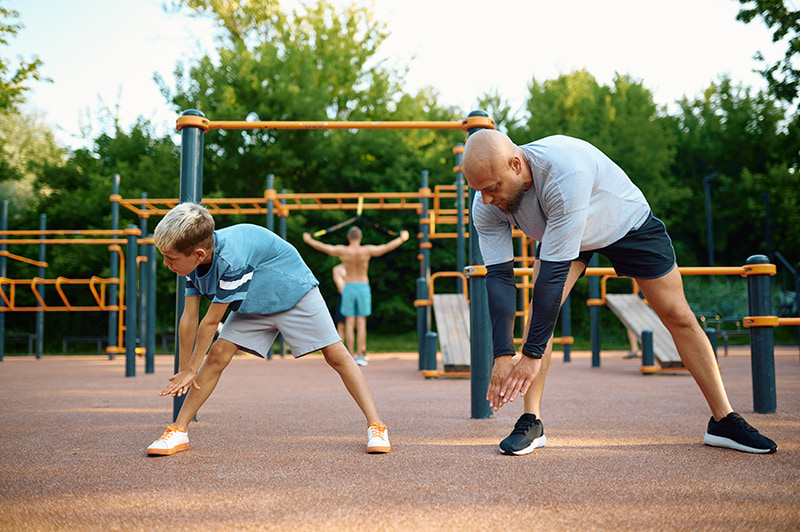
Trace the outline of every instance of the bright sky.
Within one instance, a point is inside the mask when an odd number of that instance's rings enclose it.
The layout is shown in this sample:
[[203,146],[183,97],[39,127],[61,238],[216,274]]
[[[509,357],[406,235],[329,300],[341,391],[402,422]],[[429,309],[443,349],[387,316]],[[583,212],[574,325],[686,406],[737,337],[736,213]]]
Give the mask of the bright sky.
[[[760,50],[771,60],[781,57],[786,45],[772,45],[771,34],[759,19],[748,25],[734,20],[740,4],[735,0],[373,0],[377,19],[387,22],[391,34],[381,52],[391,66],[410,66],[405,89],[412,93],[424,86],[433,86],[440,94],[440,104],[457,106],[468,112],[485,92],[495,89],[517,109],[522,106],[531,78],[543,81],[583,67],[602,84],[610,83],[616,71],[642,80],[660,104],[671,104],[683,96],[695,97],[723,74],[756,90],[765,84],[752,70],[758,66],[752,55]],[[53,84],[36,83],[28,96],[29,106],[45,114],[45,119],[56,128],[60,142],[72,146],[80,146],[79,131],[103,107],[119,107],[118,114],[125,129],[141,116],[151,120],[159,134],[174,130],[176,113],[168,108],[152,77],[159,72],[172,87],[172,72],[178,60],[189,60],[214,49],[213,26],[207,20],[163,12],[161,0],[0,0],[1,6],[18,11],[25,28],[0,52],[5,57],[37,55],[44,63],[41,72],[53,80]],[[208,117],[215,120],[242,120],[246,117]],[[345,0],[332,0],[335,5],[346,4]],[[308,116],[303,119],[318,120],[325,117]]]

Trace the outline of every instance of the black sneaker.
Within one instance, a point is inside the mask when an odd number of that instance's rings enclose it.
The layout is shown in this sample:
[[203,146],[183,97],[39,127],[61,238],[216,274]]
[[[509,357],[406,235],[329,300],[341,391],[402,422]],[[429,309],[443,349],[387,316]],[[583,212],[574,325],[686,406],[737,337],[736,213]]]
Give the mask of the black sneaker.
[[718,422],[712,417],[708,424],[707,432],[704,437],[704,443],[711,446],[723,447],[745,452],[766,454],[776,452],[777,446],[772,440],[762,435],[737,413],[732,412]]
[[530,453],[536,448],[544,447],[546,441],[541,420],[537,419],[535,414],[524,413],[517,421],[511,434],[500,443],[500,449],[504,454],[523,455]]

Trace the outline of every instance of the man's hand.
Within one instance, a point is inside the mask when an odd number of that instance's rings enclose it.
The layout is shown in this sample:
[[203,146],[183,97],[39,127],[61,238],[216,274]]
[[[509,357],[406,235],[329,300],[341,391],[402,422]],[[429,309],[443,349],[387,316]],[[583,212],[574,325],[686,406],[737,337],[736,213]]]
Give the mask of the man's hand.
[[400,237],[403,242],[404,242],[408,240],[410,236],[408,231],[407,230],[403,230],[402,232],[401,230]]
[[195,381],[196,375],[195,373],[189,370],[183,370],[169,378],[170,383],[160,392],[160,396],[172,395],[174,397],[179,397],[188,393],[189,389],[192,387],[199,390],[200,388]]
[[304,232],[303,234],[303,238],[304,242],[309,243],[313,240],[312,236],[308,232]]
[[487,396],[491,408],[497,410],[508,402],[513,402],[518,396],[524,396],[541,368],[542,359],[534,359],[524,356],[520,360],[515,366],[511,354],[495,358]]

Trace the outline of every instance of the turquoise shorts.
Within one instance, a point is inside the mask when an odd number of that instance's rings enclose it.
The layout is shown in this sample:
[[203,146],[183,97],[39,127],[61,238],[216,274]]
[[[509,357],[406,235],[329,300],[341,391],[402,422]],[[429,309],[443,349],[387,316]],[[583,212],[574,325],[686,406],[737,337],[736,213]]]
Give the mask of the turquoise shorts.
[[366,317],[371,315],[371,291],[369,283],[346,283],[341,294],[340,312],[346,317]]

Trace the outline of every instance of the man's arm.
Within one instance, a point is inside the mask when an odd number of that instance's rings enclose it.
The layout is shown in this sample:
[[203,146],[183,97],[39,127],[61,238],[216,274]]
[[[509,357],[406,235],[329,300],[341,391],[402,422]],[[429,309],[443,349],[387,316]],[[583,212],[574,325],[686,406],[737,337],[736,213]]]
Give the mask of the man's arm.
[[316,250],[333,256],[340,256],[339,250],[344,246],[337,246],[326,244],[317,240],[312,237],[310,233],[306,232],[303,235],[303,241]]
[[532,358],[540,358],[544,353],[548,341],[553,333],[560,309],[565,283],[570,269],[571,261],[540,261],[540,270],[534,285],[533,305],[531,311],[530,325],[527,337],[522,349],[523,354]]
[[399,247],[404,242],[409,239],[409,232],[404,229],[399,236],[392,240],[382,245],[363,246],[368,249],[370,256],[375,257],[385,254]]
[[514,356],[515,352],[513,341],[513,329],[516,310],[516,285],[514,279],[513,268],[514,260],[499,264],[488,265],[485,277],[490,320],[492,329],[493,347],[493,357],[508,355]]

